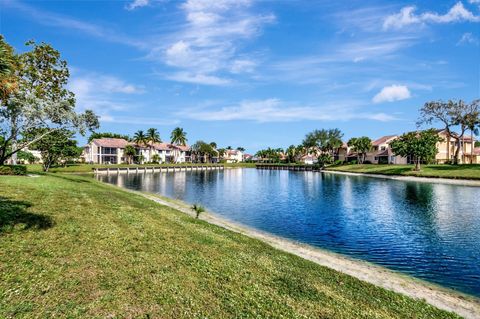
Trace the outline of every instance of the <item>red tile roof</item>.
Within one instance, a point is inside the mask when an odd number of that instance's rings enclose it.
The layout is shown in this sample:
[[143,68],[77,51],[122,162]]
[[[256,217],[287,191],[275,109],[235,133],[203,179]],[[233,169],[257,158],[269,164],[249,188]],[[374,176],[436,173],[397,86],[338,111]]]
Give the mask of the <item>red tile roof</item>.
[[98,139],[93,139],[93,141],[92,142],[98,146],[102,147],[121,148],[126,148],[124,147],[130,143],[127,140],[118,138],[102,138]]

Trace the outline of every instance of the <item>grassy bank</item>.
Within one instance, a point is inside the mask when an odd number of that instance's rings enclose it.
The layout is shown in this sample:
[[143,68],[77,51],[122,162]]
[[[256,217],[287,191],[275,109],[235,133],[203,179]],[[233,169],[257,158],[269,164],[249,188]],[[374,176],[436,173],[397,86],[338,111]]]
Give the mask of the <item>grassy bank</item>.
[[50,174],[38,177],[0,177],[0,317],[104,317],[223,318],[228,317],[257,318],[261,317],[292,318],[455,318],[455,315],[439,310],[422,302],[380,288],[289,254],[278,251],[261,242],[206,223],[133,194],[100,183],[86,177],[60,174]]
[[331,166],[327,168],[327,170],[357,173],[379,174],[386,175],[400,175],[407,176],[430,177],[439,178],[462,179],[480,180],[480,165],[426,165],[422,166],[421,171],[413,171],[413,165],[386,165],[364,164],[362,165],[351,165]]
[[[165,167],[170,166],[177,166],[206,165],[203,164],[179,163],[181,164],[150,164],[138,165],[134,164],[130,165],[126,164],[110,165],[88,164],[70,164],[63,167],[53,167],[49,169],[49,172],[54,173],[91,173],[93,168],[103,168],[110,167],[108,168],[127,167],[141,167],[148,166],[146,167],[159,166]],[[228,167],[255,167],[254,163],[226,163],[222,164]],[[33,173],[37,173],[42,171],[42,166],[38,164],[31,165],[27,165],[28,172]]]

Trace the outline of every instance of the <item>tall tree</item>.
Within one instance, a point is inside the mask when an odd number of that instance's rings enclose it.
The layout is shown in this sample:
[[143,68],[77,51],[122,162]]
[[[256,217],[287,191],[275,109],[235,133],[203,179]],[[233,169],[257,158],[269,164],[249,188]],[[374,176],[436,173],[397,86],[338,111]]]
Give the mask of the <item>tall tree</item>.
[[339,129],[322,129],[320,130],[315,130],[307,134],[306,135],[302,143],[305,148],[307,149],[307,153],[318,156],[322,153],[327,153],[333,158],[334,154],[343,144],[342,140],[343,134]]
[[133,164],[132,163],[133,158],[136,156],[136,149],[131,145],[126,145],[126,147],[124,149],[124,154],[127,158],[128,165],[129,164]]
[[[14,75],[17,80],[16,89],[2,98],[0,108],[0,166],[11,156],[15,163],[15,154],[46,136],[60,130],[73,130],[83,135],[88,130],[93,130],[99,127],[98,117],[92,111],[88,110],[81,114],[75,112],[75,98],[73,93],[67,89],[67,85],[69,77],[69,72],[66,61],[62,60],[59,52],[46,43],[37,44],[31,41],[26,43],[30,50],[15,57],[19,62]],[[22,141],[17,142],[18,137],[25,132],[29,132]],[[35,131],[38,135],[30,134]]]
[[[58,165],[63,161],[65,163],[80,156],[82,149],[77,146],[77,141],[73,139],[74,132],[64,129],[60,130],[57,130],[46,135],[42,138],[31,144],[36,150],[40,151],[42,159],[43,170],[46,172],[54,165]],[[34,129],[24,134],[24,138],[29,138],[28,135],[36,136],[39,134],[43,134],[48,129],[44,128]],[[39,130],[40,132],[35,132]]]
[[[459,164],[459,159],[460,151],[465,133],[469,127],[469,119],[473,118],[472,110],[475,110],[471,106],[478,103],[477,101],[473,101],[470,105],[461,100],[450,100],[446,102],[442,101],[435,101],[427,102],[420,110],[421,114],[417,125],[426,124],[431,124],[434,122],[441,122],[447,133],[447,143],[449,146],[449,139],[452,138],[456,141],[455,145],[454,160],[454,164]],[[458,127],[460,131],[458,134],[453,131],[454,127]]]
[[394,154],[411,159],[415,164],[415,170],[418,171],[421,169],[421,162],[428,162],[434,159],[438,151],[436,144],[442,140],[434,129],[427,130],[418,132],[412,132],[406,133],[401,136],[390,143],[390,146]]
[[370,138],[365,136],[357,138],[352,138],[348,141],[347,145],[353,149],[351,150],[357,153],[357,158],[359,163],[364,163],[365,161],[366,155],[372,148],[372,142]]
[[178,127],[174,129],[171,134],[171,144],[185,146],[187,142],[186,132],[183,129],[183,128]]
[[245,148],[241,147],[238,147],[235,149],[241,152],[245,152]]
[[[171,136],[171,144],[175,145],[176,146],[184,146],[187,144],[187,140],[186,133],[183,129],[184,128],[177,127],[172,131]],[[174,162],[176,162],[179,154],[179,148],[177,147],[175,148],[174,149]]]
[[210,162],[212,157],[213,157],[217,156],[218,152],[209,144],[205,142],[200,140],[191,146],[192,153],[195,157],[195,161],[199,161],[200,158],[200,162]]
[[148,142],[148,139],[143,130],[138,130],[140,131],[135,132],[133,139],[133,142],[140,146],[147,146]]
[[470,131],[470,139],[471,143],[470,156],[470,164],[473,164],[475,143],[474,140],[474,135],[478,136],[480,128],[480,100],[475,100],[467,106],[469,109],[465,118],[466,123],[467,127]]
[[154,149],[154,144],[157,143],[161,143],[161,140],[160,135],[157,129],[155,128],[149,128],[147,131],[146,137],[148,141],[149,145],[149,154],[150,160],[154,160],[152,158],[152,153]]

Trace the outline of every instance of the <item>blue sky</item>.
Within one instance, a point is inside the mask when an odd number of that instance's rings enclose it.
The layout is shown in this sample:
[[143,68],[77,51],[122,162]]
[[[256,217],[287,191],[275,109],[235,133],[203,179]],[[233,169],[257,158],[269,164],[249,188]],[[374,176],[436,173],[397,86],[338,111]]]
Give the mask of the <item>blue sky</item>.
[[121,1],[45,1],[0,0],[0,31],[18,51],[24,50],[24,42],[30,39],[48,42],[60,51],[72,70],[69,87],[76,93],[78,109],[93,109],[101,118],[101,131],[131,134],[140,129],[158,128],[163,139],[167,140],[173,127],[182,126],[187,132],[190,143],[200,140],[217,142],[221,146],[242,146],[252,153],[263,147],[283,147],[299,143],[308,131],[319,128],[340,128],[348,137],[366,135],[372,138],[414,129],[419,107],[429,100],[457,98],[469,101],[480,96],[480,0],[449,1],[299,1],[211,0],[161,1],[147,0]]

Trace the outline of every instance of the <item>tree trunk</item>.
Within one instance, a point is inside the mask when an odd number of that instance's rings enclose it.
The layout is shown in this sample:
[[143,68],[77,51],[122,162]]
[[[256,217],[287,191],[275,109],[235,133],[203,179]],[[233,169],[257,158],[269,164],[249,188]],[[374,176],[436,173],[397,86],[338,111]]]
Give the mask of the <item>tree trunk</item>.
[[418,158],[416,158],[415,161],[415,171],[420,171],[421,169],[420,159]]
[[470,160],[470,164],[473,164],[474,150],[474,145],[473,134],[473,130],[471,130],[471,149]]
[[457,138],[456,141],[456,145],[454,157],[454,165],[458,165],[459,163],[460,144],[460,138]]

